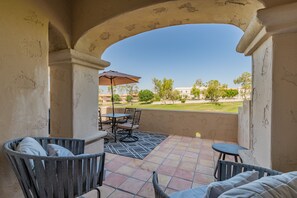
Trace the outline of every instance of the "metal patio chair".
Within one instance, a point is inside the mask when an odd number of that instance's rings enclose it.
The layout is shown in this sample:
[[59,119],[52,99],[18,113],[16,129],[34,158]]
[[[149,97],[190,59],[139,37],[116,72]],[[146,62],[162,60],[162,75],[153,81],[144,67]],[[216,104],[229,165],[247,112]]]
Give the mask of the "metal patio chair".
[[[61,198],[73,198],[84,194],[92,190],[97,190],[97,197],[100,198],[100,190],[97,188],[102,185],[104,174],[104,167],[105,153],[91,154],[83,154],[84,152],[85,141],[77,139],[54,138],[40,137],[34,137],[46,150],[47,144],[57,144],[66,148],[72,152],[76,156],[70,157],[60,157],[29,155],[15,151],[17,145],[21,142],[23,138],[7,141],[3,147],[4,152],[12,166],[20,185],[24,195],[27,198],[44,198],[48,197]],[[34,168],[31,167],[34,163]]]
[[122,124],[118,124],[117,127],[117,129],[122,129],[122,131],[126,131],[129,133],[125,136],[120,138],[120,141],[125,142],[133,142],[138,141],[139,138],[137,136],[133,136],[133,130],[138,129],[139,127],[140,120],[141,114],[141,110],[135,110],[133,117],[132,122],[127,122]]
[[106,120],[102,121],[101,110],[102,109],[98,108],[98,126],[99,130],[101,130],[108,129],[106,128],[103,129],[103,126],[109,126],[108,128],[112,128],[111,127],[112,120]]
[[122,124],[128,122],[132,122],[133,116],[136,110],[136,108],[128,108],[126,107],[124,111],[124,114],[128,114],[131,116],[126,117],[123,119],[117,120],[118,125],[119,124]]

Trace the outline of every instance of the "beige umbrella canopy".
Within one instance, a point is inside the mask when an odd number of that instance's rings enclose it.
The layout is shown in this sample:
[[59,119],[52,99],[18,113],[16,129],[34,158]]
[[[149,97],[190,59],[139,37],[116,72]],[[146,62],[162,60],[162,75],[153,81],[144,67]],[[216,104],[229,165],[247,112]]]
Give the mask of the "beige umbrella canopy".
[[124,84],[137,83],[138,81],[141,77],[131,75],[110,70],[111,71],[102,72],[104,73],[99,74],[99,85],[105,85],[112,86]]
[[102,72],[104,73],[99,74],[99,85],[111,86],[111,90],[112,98],[111,96],[112,101],[112,105],[113,115],[114,113],[114,107],[113,90],[113,86],[125,84],[136,83],[138,83],[138,80],[142,77],[139,77],[115,71],[109,70],[111,71]]

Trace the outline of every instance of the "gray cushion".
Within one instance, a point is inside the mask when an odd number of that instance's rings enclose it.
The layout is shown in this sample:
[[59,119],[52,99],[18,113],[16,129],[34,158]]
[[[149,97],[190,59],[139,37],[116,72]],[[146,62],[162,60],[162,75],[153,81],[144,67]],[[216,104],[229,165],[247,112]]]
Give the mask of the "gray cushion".
[[[29,137],[25,137],[18,145],[16,149],[16,151],[26,154],[32,155],[43,156],[47,156],[47,154],[43,147],[33,138]],[[31,168],[34,169],[34,163],[32,159],[30,161]]]
[[208,185],[207,192],[205,197],[208,198],[215,198],[222,194],[223,193],[233,188],[249,183],[258,179],[259,177],[259,172],[257,171],[245,171],[247,172],[243,172],[229,179],[224,181],[212,182],[212,183]]
[[46,156],[47,156],[47,154],[43,147],[33,138],[29,137],[25,137],[18,145],[16,149],[16,151],[27,154],[31,155]]
[[205,185],[195,188],[187,190],[176,192],[170,195],[170,198],[197,198],[204,197],[206,193],[207,185]]
[[219,195],[220,198],[243,197],[259,197],[263,198],[280,197],[293,198],[297,197],[297,171],[293,172],[285,173],[281,175],[264,177],[260,179],[242,186],[232,189],[224,193],[220,196]]
[[74,154],[72,152],[65,148],[61,146],[54,144],[48,144],[47,147],[48,155],[51,156],[74,156]]

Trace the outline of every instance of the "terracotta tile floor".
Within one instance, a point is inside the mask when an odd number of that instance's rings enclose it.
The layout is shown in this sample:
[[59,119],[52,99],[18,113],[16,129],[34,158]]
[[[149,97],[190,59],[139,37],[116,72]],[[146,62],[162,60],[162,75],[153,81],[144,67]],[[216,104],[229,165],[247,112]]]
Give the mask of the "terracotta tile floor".
[[[132,197],[143,197],[154,198],[154,192],[151,179],[152,179],[152,171],[156,170],[159,175],[159,182],[162,188],[169,194],[179,190],[194,188],[209,183],[213,181],[213,174],[218,154],[212,150],[211,145],[221,141],[216,141],[197,138],[193,138],[171,135],[158,146],[143,160],[125,157],[108,153],[106,153],[106,159],[105,166],[106,174],[104,184],[101,188],[100,186],[102,197],[106,197],[111,198],[115,197],[119,198]],[[95,192],[91,192],[85,197],[95,197]],[[229,160],[233,160],[232,158],[228,159]]]

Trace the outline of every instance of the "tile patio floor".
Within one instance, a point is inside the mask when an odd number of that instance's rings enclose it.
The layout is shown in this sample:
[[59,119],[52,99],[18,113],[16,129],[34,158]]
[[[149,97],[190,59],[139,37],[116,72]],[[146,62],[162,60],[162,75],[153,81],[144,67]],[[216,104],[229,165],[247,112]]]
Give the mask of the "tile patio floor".
[[[186,189],[197,187],[201,185],[207,184],[214,181],[213,174],[218,154],[212,150],[211,145],[221,141],[216,141],[204,139],[178,136],[169,136],[149,154],[146,158],[142,160],[106,153],[106,159],[105,166],[106,174],[104,184],[101,188],[101,196],[111,198],[126,198],[139,197],[154,198],[154,192],[151,180],[153,171],[157,170],[159,177],[159,182],[167,194]],[[96,197],[91,195],[85,197]],[[95,191],[91,193],[95,195]],[[228,160],[232,160],[230,157]]]

